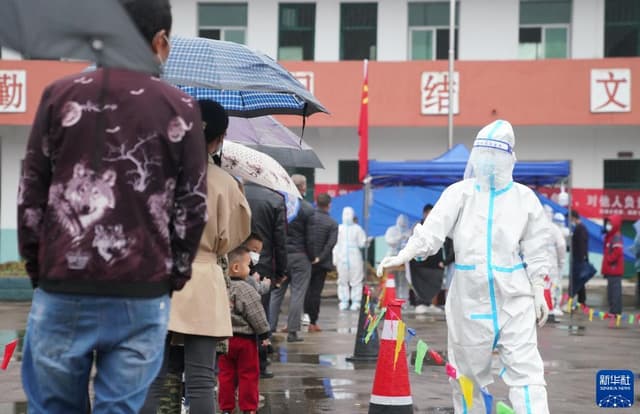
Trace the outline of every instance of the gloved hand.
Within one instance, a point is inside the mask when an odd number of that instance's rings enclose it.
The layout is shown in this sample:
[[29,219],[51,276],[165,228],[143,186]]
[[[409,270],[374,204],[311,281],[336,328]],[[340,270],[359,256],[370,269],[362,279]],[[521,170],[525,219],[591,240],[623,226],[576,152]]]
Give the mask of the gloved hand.
[[400,266],[412,259],[406,254],[405,250],[401,250],[397,256],[391,256],[385,257],[379,265],[377,269],[377,276],[380,277],[384,274],[384,269],[392,267]]
[[544,294],[544,280],[540,278],[539,281],[534,282],[533,286],[534,294],[534,304],[536,315],[536,319],[539,327],[543,327],[547,320],[549,314],[549,310]]

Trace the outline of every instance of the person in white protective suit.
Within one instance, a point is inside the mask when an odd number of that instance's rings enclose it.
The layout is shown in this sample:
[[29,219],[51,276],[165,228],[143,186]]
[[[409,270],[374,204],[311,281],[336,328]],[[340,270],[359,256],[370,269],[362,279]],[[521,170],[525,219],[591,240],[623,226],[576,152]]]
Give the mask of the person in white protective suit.
[[498,120],[486,126],[477,134],[465,173],[465,179],[450,186],[445,190],[424,223],[417,225],[405,248],[397,256],[385,258],[377,269],[380,276],[386,268],[401,264],[417,256],[429,256],[439,250],[448,234],[454,241],[455,255],[455,271],[445,308],[448,331],[448,358],[459,374],[467,376],[474,382],[473,405],[467,408],[457,381],[451,380],[455,413],[486,413],[481,389],[492,383],[492,353],[496,350],[505,369],[502,378],[509,387],[509,397],[516,414],[549,414],[543,364],[537,346],[536,322],[542,327],[549,315],[544,295],[544,278],[550,273],[547,249],[550,224],[538,199],[531,188],[512,182],[512,173],[515,162],[513,129],[508,121]]
[[[411,229],[409,226],[409,220],[407,216],[401,213],[396,220],[396,224],[388,228],[385,233],[385,240],[389,248],[386,256],[394,256],[405,246],[412,233]],[[408,299],[409,295],[409,287],[407,277],[405,271],[398,271],[395,278],[396,288],[396,296],[401,299]]]
[[551,298],[553,306],[549,313],[553,316],[563,316],[563,311],[561,310],[562,290],[562,275],[564,268],[566,257],[566,240],[562,230],[564,226],[564,216],[560,213],[553,213],[553,209],[545,204],[544,208],[548,218],[554,224],[550,226],[550,240],[548,245],[548,249],[550,257],[550,267],[549,274]]
[[350,207],[344,207],[342,214],[342,224],[339,225],[337,242],[333,250],[333,261],[337,269],[338,279],[338,287],[339,309],[344,310],[349,309],[349,301],[351,298],[351,310],[359,310],[360,306],[364,273],[364,264],[361,249],[365,247],[367,240],[365,232],[358,224],[354,223],[354,210]]

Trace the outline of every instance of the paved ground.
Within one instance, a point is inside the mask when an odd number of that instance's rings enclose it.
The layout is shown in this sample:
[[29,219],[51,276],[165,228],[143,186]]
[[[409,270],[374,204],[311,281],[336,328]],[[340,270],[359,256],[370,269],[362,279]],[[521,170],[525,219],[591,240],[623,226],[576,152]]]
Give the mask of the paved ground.
[[[356,413],[367,412],[372,383],[375,373],[375,364],[352,364],[344,360],[353,352],[357,320],[357,312],[338,312],[334,286],[329,284],[325,293],[329,296],[323,303],[320,322],[325,331],[318,333],[304,333],[305,342],[297,344],[287,344],[283,336],[276,336],[272,367],[276,378],[261,381],[261,392],[267,399],[259,413],[319,413],[323,412]],[[610,328],[605,321],[589,321],[584,315],[576,315],[572,319],[563,316],[557,324],[550,323],[539,331],[540,350],[545,363],[551,414],[600,413],[594,403],[595,373],[601,369],[629,369],[640,374],[640,326],[623,324],[620,328]],[[409,373],[416,413],[430,413],[451,412],[450,389],[443,367],[429,365],[424,368],[422,375]],[[25,413],[24,395],[19,382],[19,354],[6,372],[0,372],[0,414]],[[408,325],[417,331],[417,335],[435,349],[442,350],[446,347],[446,326],[443,316],[420,316],[408,311],[402,316]],[[28,304],[0,303],[0,344],[12,339],[24,329]],[[602,285],[593,284],[588,302],[602,310]],[[507,388],[498,380],[490,389],[496,400],[507,400]],[[640,386],[636,386],[636,407],[624,412],[640,412]],[[415,340],[408,349],[415,352]],[[624,309],[633,312],[632,308]]]

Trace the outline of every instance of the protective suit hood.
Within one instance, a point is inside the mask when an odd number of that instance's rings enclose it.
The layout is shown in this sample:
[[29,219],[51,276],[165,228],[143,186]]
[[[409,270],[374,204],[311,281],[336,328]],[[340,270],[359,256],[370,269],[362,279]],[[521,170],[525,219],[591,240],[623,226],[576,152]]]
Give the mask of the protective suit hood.
[[516,158],[514,150],[515,142],[515,138],[512,126],[508,121],[502,120],[497,120],[482,128],[478,133],[474,142],[465,172],[464,178],[474,178],[481,191],[498,190],[507,186],[512,180],[512,174]]
[[621,227],[622,223],[622,219],[621,216],[617,215],[612,215],[608,217],[608,221],[611,225],[612,227],[610,231],[606,233],[608,233],[608,235],[612,235],[617,233],[620,232]]
[[640,238],[640,220],[637,220],[633,225],[634,228],[636,232],[636,238]]
[[407,216],[403,214],[402,214],[398,216],[396,222],[396,226],[397,226],[404,230],[405,228],[406,230],[409,226],[409,221]]
[[565,218],[563,214],[561,213],[555,213],[553,216],[553,222],[558,225],[560,226],[564,226],[565,224]]
[[354,223],[354,219],[355,213],[352,207],[346,207],[343,209],[342,216],[342,224],[352,224]]

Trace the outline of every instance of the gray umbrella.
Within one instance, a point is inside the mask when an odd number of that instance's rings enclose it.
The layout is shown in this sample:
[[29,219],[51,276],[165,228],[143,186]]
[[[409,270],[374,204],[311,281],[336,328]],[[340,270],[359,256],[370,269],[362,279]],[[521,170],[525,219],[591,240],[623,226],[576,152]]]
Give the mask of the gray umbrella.
[[269,155],[285,167],[325,168],[312,148],[298,136],[271,116],[262,116],[264,117],[248,118],[230,117],[229,125],[226,139],[243,144]]
[[59,59],[64,58],[91,61],[102,67],[122,68],[157,74],[159,66],[151,51],[150,47],[139,32],[118,0],[0,0],[0,44],[21,53],[26,59]]

